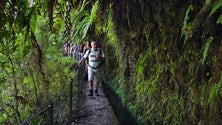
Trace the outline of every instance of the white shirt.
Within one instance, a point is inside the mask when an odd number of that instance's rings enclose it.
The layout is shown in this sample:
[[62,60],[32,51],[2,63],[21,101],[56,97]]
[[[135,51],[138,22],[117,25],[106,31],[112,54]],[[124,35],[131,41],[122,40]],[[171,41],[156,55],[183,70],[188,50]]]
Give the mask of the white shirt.
[[[98,68],[101,62],[101,59],[105,57],[104,52],[100,49],[96,49],[94,52],[91,48],[91,50],[88,49],[85,54],[84,57],[85,58],[87,58],[88,56],[89,64],[88,68],[89,68],[91,69],[96,71],[100,68]],[[99,60],[96,59],[96,56],[97,54],[101,56],[102,58]],[[90,54],[89,52],[90,50]]]

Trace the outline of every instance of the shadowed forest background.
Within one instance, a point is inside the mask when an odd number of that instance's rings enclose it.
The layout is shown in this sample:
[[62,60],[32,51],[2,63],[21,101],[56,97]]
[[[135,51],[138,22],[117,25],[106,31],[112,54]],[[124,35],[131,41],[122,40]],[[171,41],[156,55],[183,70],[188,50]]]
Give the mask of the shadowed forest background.
[[[87,40],[94,40],[98,41],[102,44],[106,55],[105,69],[105,76],[109,86],[117,93],[121,100],[121,103],[132,113],[138,124],[166,124],[209,125],[222,124],[222,73],[222,1],[220,0],[152,0],[71,0],[67,1],[61,0],[0,0],[0,124],[19,124],[29,116],[37,111],[50,100],[53,100],[69,81],[73,74],[72,68],[77,62],[70,58],[64,57],[63,46],[68,41],[74,44]],[[62,115],[57,119],[63,121],[65,113]]]

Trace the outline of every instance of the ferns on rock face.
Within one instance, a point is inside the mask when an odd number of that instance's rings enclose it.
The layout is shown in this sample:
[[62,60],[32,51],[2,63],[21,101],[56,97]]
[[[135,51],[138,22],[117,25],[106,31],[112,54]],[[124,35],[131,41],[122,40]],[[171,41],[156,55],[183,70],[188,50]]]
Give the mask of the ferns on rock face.
[[220,8],[222,7],[222,1],[221,0],[217,0],[217,3],[216,1],[212,7],[210,14],[210,16],[214,13]]
[[83,40],[87,37],[87,34],[91,25],[92,25],[96,17],[96,15],[98,7],[98,1],[96,1],[96,2],[93,6],[90,14],[89,12],[82,9],[89,3],[83,2],[82,8],[81,6],[80,10],[78,9],[73,12],[74,13],[72,21],[73,21],[72,29],[73,31],[73,40],[78,43],[79,42]]
[[[217,0],[217,3],[216,1],[212,8],[210,13],[209,16],[211,16],[220,9],[222,9],[222,0]],[[219,15],[216,23],[218,24],[222,24],[222,12],[220,12],[220,15]]]
[[204,64],[207,56],[208,54],[209,49],[212,42],[214,38],[213,37],[209,37],[207,40],[203,49],[203,55],[202,64]]

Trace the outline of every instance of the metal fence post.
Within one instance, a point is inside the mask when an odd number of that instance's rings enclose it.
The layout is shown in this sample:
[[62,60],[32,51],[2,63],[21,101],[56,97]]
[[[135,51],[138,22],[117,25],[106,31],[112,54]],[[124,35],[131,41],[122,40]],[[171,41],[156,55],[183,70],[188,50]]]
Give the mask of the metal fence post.
[[81,79],[80,82],[81,80],[80,85],[80,94],[82,95],[83,94],[82,87],[83,89],[84,76],[85,71],[84,66],[82,66],[81,70],[81,74],[80,77]]
[[70,110],[69,122],[70,124],[71,125],[72,121],[72,104],[73,90],[73,79],[71,79],[70,84],[70,102],[69,103],[70,107],[69,111]]
[[48,125],[53,125],[53,103],[50,103],[48,111]]
[[79,95],[79,87],[80,75],[80,67],[77,72],[77,87],[78,97]]
[[77,77],[78,81],[78,96],[82,95],[82,88],[81,84],[82,80],[82,65],[78,70],[78,79]]

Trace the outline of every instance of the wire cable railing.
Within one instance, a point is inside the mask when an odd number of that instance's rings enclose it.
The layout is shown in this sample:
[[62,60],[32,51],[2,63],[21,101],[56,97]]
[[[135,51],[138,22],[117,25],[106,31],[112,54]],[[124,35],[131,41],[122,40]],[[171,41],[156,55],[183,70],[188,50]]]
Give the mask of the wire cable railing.
[[[83,73],[83,69],[81,66],[80,68],[76,68],[77,70],[77,75],[74,76],[74,78],[71,78],[70,81],[69,85],[65,86],[62,91],[53,101],[49,102],[46,106],[28,118],[23,121],[20,125],[34,125],[38,124],[45,125],[51,125],[72,124],[73,120],[78,121],[78,118],[74,118],[72,117],[73,113],[78,113],[78,111],[76,109],[78,109],[79,105],[79,96],[83,95],[82,94]],[[63,112],[65,114],[60,114]],[[76,104],[73,103],[75,102]]]

